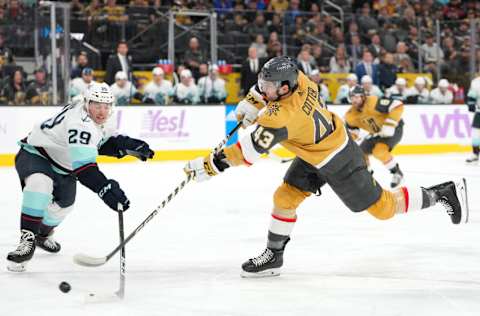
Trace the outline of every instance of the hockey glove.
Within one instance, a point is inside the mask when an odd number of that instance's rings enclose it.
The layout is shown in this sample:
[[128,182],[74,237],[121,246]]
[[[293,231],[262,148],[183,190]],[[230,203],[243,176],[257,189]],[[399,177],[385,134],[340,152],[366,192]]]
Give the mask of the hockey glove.
[[130,138],[125,143],[125,147],[119,150],[119,152],[120,158],[125,156],[126,155],[134,156],[135,157],[142,161],[146,161],[148,159],[152,159],[154,155],[154,151],[150,149],[149,145],[145,142],[141,140]]
[[208,180],[212,177],[222,172],[230,166],[226,163],[225,158],[223,151],[219,151],[221,152],[217,154],[212,153],[205,157],[200,157],[190,161],[185,165],[184,170],[187,175],[193,173],[195,182],[202,182]]
[[471,97],[468,97],[467,100],[468,111],[471,112],[475,112],[476,108],[476,99]]
[[247,127],[251,125],[256,121],[259,110],[254,105],[249,102],[245,100],[241,100],[238,104],[235,111],[236,116],[238,121],[242,121],[242,123],[243,127]]
[[238,121],[242,121],[243,127],[247,127],[251,125],[256,121],[258,114],[260,108],[265,107],[266,103],[258,89],[256,85],[251,88],[246,96],[243,100],[239,102],[236,108],[235,113]]
[[126,196],[124,192],[120,187],[117,181],[109,179],[100,190],[98,193],[98,195],[104,202],[106,204],[112,209],[117,212],[121,211],[125,211],[130,207],[130,202]]
[[388,138],[393,136],[395,132],[395,127],[390,125],[383,125],[381,130],[378,134],[378,136],[385,138]]

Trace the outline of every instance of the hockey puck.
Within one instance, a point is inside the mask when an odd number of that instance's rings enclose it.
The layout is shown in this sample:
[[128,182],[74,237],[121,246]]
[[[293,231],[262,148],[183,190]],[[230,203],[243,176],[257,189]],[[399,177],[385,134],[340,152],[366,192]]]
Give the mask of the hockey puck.
[[68,283],[64,281],[60,283],[59,286],[60,291],[62,291],[64,293],[68,293],[71,289],[71,285]]

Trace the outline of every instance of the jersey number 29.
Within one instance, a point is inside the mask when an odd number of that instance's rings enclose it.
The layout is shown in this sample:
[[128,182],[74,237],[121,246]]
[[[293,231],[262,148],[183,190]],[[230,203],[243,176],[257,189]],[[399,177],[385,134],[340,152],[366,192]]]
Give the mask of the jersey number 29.
[[69,131],[68,129],[69,139],[69,144],[74,144],[78,143],[86,145],[90,144],[89,143],[91,138],[91,134],[89,132],[83,131],[82,130],[79,134],[79,131],[75,129],[70,129]]

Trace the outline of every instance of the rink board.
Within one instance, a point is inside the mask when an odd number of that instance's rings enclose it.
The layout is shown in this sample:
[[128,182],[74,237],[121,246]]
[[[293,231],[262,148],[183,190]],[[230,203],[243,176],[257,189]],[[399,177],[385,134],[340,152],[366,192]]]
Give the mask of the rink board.
[[[156,152],[155,160],[187,160],[205,154],[223,138],[232,126],[233,115],[231,111],[232,107],[224,106],[200,106],[126,106],[117,108],[115,121],[120,132],[129,136],[147,141]],[[470,150],[471,128],[472,113],[468,113],[466,105],[411,105],[405,107],[404,118],[405,124],[403,140],[394,152],[398,154],[423,154],[457,152],[466,152]],[[17,141],[26,136],[34,124],[39,123],[53,116],[59,111],[59,107],[0,107],[0,166],[8,166],[13,165],[14,156],[18,149]],[[117,159],[106,157],[99,157],[98,162],[126,162],[136,160],[132,158]],[[333,104],[329,109],[342,116],[349,107]],[[276,153],[284,157],[292,155],[287,151],[279,148]]]

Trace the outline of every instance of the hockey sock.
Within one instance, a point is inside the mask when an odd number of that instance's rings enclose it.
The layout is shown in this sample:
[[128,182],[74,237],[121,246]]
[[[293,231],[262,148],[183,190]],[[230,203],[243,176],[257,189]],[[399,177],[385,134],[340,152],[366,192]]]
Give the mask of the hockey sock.
[[433,191],[425,189],[420,187],[412,188],[402,187],[401,189],[405,203],[405,213],[409,211],[422,209],[427,208],[435,204],[437,199],[436,195]]
[[478,156],[480,152],[480,146],[476,145],[478,146],[473,145],[472,147],[473,151],[474,154]]
[[292,218],[281,217],[275,214],[272,214],[272,218],[269,229],[267,247],[271,249],[282,250],[288,241],[293,228],[296,221],[296,217]]
[[53,230],[56,227],[54,226],[50,226],[46,225],[42,222],[39,226],[38,235],[43,237],[47,237]]
[[392,158],[391,160],[384,164],[386,168],[390,171],[390,173],[394,174],[395,173],[401,173],[399,166],[399,164]]
[[44,213],[52,199],[51,193],[53,190],[53,181],[45,175],[37,173],[26,178],[25,182],[25,186],[23,190],[23,196],[21,212],[21,229],[25,229],[35,233],[37,233],[42,220],[44,216]]

